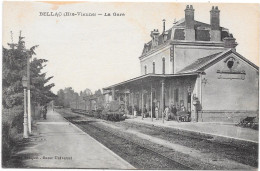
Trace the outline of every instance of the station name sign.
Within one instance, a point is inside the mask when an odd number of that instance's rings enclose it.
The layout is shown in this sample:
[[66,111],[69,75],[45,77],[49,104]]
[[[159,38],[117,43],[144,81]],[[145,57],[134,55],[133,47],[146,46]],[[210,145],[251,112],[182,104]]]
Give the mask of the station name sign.
[[243,80],[245,79],[245,75],[246,75],[245,71],[222,71],[218,70],[217,72],[218,76],[218,79],[230,79],[230,80],[234,79],[238,79]]

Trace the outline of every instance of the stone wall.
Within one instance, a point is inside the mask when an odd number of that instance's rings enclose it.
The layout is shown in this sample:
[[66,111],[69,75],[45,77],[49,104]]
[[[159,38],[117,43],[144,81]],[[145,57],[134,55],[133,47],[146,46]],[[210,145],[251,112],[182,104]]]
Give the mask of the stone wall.
[[258,111],[237,111],[217,110],[205,111],[207,110],[203,111],[200,111],[199,113],[199,117],[198,121],[201,122],[217,122],[234,123],[238,123],[243,119],[247,117],[257,117],[258,115]]

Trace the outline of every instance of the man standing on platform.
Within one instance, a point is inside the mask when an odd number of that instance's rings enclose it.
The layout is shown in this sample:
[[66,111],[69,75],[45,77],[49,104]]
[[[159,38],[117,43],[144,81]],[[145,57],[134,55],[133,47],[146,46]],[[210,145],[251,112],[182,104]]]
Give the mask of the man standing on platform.
[[177,109],[175,105],[172,105],[171,110],[172,115],[173,113],[173,117],[178,123],[179,121],[179,119],[177,115]]

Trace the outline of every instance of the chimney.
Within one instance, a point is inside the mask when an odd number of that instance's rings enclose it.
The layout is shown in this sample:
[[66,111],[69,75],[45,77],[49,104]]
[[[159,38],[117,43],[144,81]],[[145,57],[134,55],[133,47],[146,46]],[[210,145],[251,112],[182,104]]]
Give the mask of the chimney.
[[194,19],[194,10],[192,5],[188,6],[190,5],[187,5],[185,11],[185,40],[195,41],[195,37],[194,22],[195,24]]
[[216,5],[216,7],[212,6],[212,8],[210,12],[210,19],[211,29],[210,33],[211,39],[209,40],[214,41],[221,41],[221,37],[220,24],[220,11]]
[[210,19],[211,29],[214,30],[219,30],[220,24],[220,17],[219,19],[220,9],[219,11],[218,6],[214,7],[213,5],[212,8],[210,12]]
[[223,39],[224,43],[224,47],[226,48],[230,48],[236,51],[236,46],[238,45],[235,38],[234,38],[232,34],[231,33],[229,37],[226,37]]
[[157,45],[158,47],[159,37],[159,33],[158,29],[154,29],[153,32],[152,30],[150,35],[152,38],[152,48],[156,47]]
[[165,31],[165,21],[167,20],[163,19],[162,22],[163,20],[163,34]]

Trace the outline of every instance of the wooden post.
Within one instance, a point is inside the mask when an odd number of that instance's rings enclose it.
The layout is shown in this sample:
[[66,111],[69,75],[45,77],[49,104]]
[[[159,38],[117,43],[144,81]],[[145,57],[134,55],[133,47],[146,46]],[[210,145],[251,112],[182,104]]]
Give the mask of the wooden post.
[[85,102],[85,112],[87,110],[86,105],[86,100],[84,100]]
[[165,82],[166,81],[162,80],[162,96],[161,94],[162,99],[162,103],[161,107],[162,111],[162,121],[164,124],[164,111],[165,105],[164,107],[165,103],[165,93],[164,95],[165,87]]
[[134,119],[134,91],[132,94],[132,116]]
[[125,105],[124,103],[125,107],[125,116],[126,114],[127,108],[126,97],[127,99],[126,92],[126,88],[125,91],[125,100],[124,101]]
[[142,85],[141,96],[141,109],[142,115],[141,113],[142,117],[142,121],[144,117],[143,118],[144,112],[144,96],[143,98],[144,94],[143,91],[143,87]]
[[153,122],[153,93],[152,84],[151,87],[151,119]]
[[200,98],[199,101],[200,99],[200,104],[202,107],[202,74],[200,74],[200,93],[199,91]]
[[112,91],[112,101],[116,100],[115,99],[115,88],[113,86]]
[[92,103],[90,98],[89,101],[90,104],[89,107],[89,112],[93,111],[92,110]]

